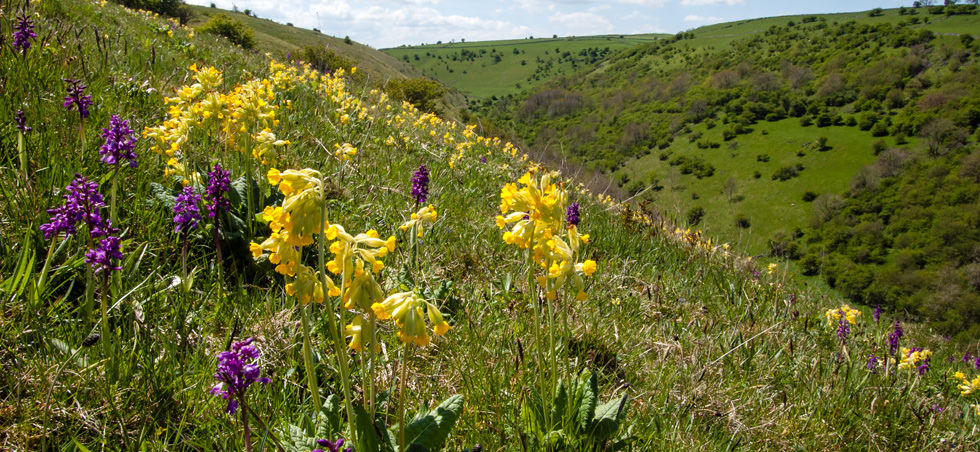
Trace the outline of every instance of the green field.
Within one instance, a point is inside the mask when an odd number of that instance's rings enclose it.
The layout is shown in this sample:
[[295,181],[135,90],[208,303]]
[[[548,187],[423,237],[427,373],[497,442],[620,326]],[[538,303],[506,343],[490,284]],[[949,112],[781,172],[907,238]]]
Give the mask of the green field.
[[[804,229],[810,225],[810,203],[803,201],[804,193],[826,194],[841,193],[847,190],[852,177],[862,167],[875,161],[872,144],[880,139],[856,128],[847,126],[801,127],[797,118],[770,122],[759,122],[752,133],[741,135],[728,142],[722,140],[720,126],[707,130],[703,124],[692,128],[694,132],[703,132],[703,138],[722,144],[717,149],[700,149],[685,137],[680,137],[669,147],[626,162],[622,173],[639,180],[659,179],[662,190],[646,192],[655,204],[683,224],[690,209],[700,206],[707,212],[698,226],[712,236],[728,241],[739,250],[751,254],[768,253],[767,241],[778,231],[791,235],[796,228]],[[678,166],[671,166],[668,162],[680,156],[700,157],[717,168],[713,176],[698,179],[694,174],[682,175]],[[773,180],[771,176],[779,167],[804,165],[797,177],[784,181]],[[750,219],[750,228],[735,227],[735,217],[740,214]],[[813,144],[821,136],[827,138],[828,150],[820,151]],[[734,178],[734,195],[729,197],[724,188]],[[895,145],[893,138],[884,138],[884,142],[890,147]],[[758,161],[758,155],[769,155],[769,162]],[[916,147],[914,139],[901,147]],[[669,153],[668,160],[661,160],[660,155]]]
[[647,34],[631,35],[608,35],[449,43],[381,49],[385,53],[412,65],[426,75],[442,82],[477,100],[494,96],[500,97],[534,87],[550,78],[588,68],[618,50],[660,39],[667,35]]

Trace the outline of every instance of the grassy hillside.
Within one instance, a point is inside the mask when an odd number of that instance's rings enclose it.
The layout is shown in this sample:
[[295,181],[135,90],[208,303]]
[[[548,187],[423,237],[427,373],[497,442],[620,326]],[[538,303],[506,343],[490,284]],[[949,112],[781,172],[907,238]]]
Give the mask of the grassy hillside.
[[449,43],[391,48],[382,51],[414,67],[426,75],[441,81],[471,97],[471,102],[478,102],[485,98],[500,97],[530,89],[553,77],[590,67],[618,50],[659,39],[666,35],[646,34],[632,35],[608,35]]
[[[482,450],[977,449],[978,385],[973,349],[944,340],[918,324],[895,323],[895,317],[855,311],[797,281],[781,266],[764,267],[690,231],[676,231],[646,213],[578,188],[575,182],[539,168],[515,147],[396,101],[345,73],[317,74],[308,67],[282,64],[144,13],[86,1],[50,0],[34,4],[0,3],[0,35],[10,36],[30,18],[37,38],[6,42],[0,62],[0,166],[0,296],[0,449],[313,450],[316,439],[345,440],[359,451],[419,449]],[[136,131],[131,167],[123,119]],[[558,380],[578,379],[574,391],[558,391]],[[68,186],[82,176],[91,184]]]
[[382,84],[390,78],[416,77],[420,73],[410,65],[391,57],[368,46],[352,41],[348,43],[342,38],[332,36],[320,32],[278,23],[271,20],[252,16],[243,13],[201,6],[188,6],[192,12],[191,20],[188,25],[197,28],[204,24],[215,14],[224,14],[240,21],[255,31],[257,45],[256,50],[260,53],[271,52],[275,58],[285,59],[287,54],[297,59],[303,48],[324,46],[342,56],[358,63],[358,68],[369,73],[375,84]]

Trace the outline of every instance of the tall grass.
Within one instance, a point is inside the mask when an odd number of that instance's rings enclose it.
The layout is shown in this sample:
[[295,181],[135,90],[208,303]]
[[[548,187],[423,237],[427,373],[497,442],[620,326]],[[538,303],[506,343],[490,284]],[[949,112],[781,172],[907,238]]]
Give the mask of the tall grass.
[[[24,58],[3,47],[0,136],[3,151],[0,216],[0,448],[17,450],[94,448],[244,450],[237,418],[225,414],[223,401],[207,393],[214,384],[215,355],[234,340],[255,336],[270,383],[250,389],[251,406],[270,429],[251,432],[255,447],[293,438],[291,426],[315,423],[303,357],[299,310],[268,262],[252,260],[246,243],[268,235],[263,231],[235,236],[226,228],[219,262],[210,224],[189,236],[188,269],[194,280],[188,293],[181,282],[181,237],[174,232],[167,198],[181,183],[164,176],[165,159],[150,151],[151,140],[140,140],[138,170],[120,172],[118,226],[123,229],[122,271],[108,311],[111,352],[82,345],[95,326],[84,314],[85,245],[79,237],[45,242],[38,228],[76,172],[105,182],[109,171],[98,162],[99,131],[113,114],[124,114],[140,126],[155,126],[167,117],[164,99],[191,79],[190,65],[212,65],[223,70],[224,90],[251,79],[273,76],[266,58],[169,25],[167,21],[107,4],[51,0],[35,4],[1,2],[0,32],[9,37],[14,11],[35,14],[38,42]],[[582,205],[582,228],[594,238],[586,253],[600,265],[587,288],[588,301],[556,303],[556,319],[567,315],[570,329],[555,328],[555,350],[577,370],[592,369],[603,401],[626,391],[633,402],[615,441],[630,449],[976,449],[976,416],[950,376],[955,370],[976,373],[959,359],[964,352],[912,324],[907,326],[902,346],[926,346],[935,353],[927,373],[867,371],[867,355],[882,355],[891,320],[875,323],[866,311],[844,346],[822,314],[841,303],[798,282],[779,267],[772,272],[710,243],[706,238],[653,222],[627,206],[574,189],[571,196]],[[459,393],[466,404],[447,449],[521,450],[529,434],[520,414],[536,374],[550,364],[533,358],[534,305],[528,303],[525,259],[502,241],[493,219],[498,212],[500,186],[523,175],[529,162],[498,141],[478,139],[460,126],[385,100],[382,93],[346,84],[347,104],[310,83],[280,92],[276,134],[292,143],[277,155],[276,168],[314,168],[326,176],[329,218],[352,231],[394,232],[410,213],[411,172],[422,162],[430,169],[430,199],[440,213],[418,247],[416,283],[431,288],[452,283],[439,302],[454,328],[428,348],[416,350],[406,379],[410,413]],[[355,361],[358,355],[335,356],[322,307],[314,305],[311,343],[323,398],[343,393],[336,359]],[[83,78],[96,103],[81,141],[76,113],[63,111],[63,78]],[[392,326],[381,323],[381,353],[376,366],[379,398],[394,393],[399,371]],[[28,176],[20,178],[13,114],[22,108],[34,130],[27,138]],[[229,158],[212,135],[195,135],[194,156],[201,161]],[[278,203],[278,191],[262,184],[259,169],[253,168],[259,200]],[[50,273],[43,292],[31,289],[52,246]],[[346,164],[333,153],[340,142],[358,147],[356,158]],[[359,399],[362,366],[354,366],[350,380]],[[397,288],[397,273],[391,268],[382,285]],[[406,253],[403,239],[394,260]]]

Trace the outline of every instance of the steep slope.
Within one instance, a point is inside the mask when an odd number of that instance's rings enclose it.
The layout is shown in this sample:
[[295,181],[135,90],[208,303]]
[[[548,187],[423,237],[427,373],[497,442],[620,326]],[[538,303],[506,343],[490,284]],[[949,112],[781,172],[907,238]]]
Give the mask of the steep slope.
[[[410,413],[462,394],[465,403],[432,411],[409,422],[416,434],[448,449],[975,449],[976,394],[962,396],[951,373],[978,374],[964,350],[917,325],[841,307],[839,300],[794,280],[783,267],[770,268],[731,253],[697,233],[667,230],[652,215],[577,188],[576,183],[554,174],[537,199],[525,185],[534,166],[518,149],[388,98],[339,72],[326,76],[272,60],[109,3],[55,0],[2,10],[0,33],[9,37],[18,21],[7,10],[33,18],[37,38],[31,47],[0,59],[0,144],[6,177],[0,178],[0,449],[45,450],[47,448],[258,450],[313,450],[313,438],[352,440],[352,432],[376,434],[399,422],[399,392]],[[410,319],[420,321],[425,332],[446,318],[450,331],[436,329],[429,344],[408,346],[398,336],[419,334],[418,324],[395,323],[362,302],[413,289],[434,304]],[[551,406],[561,407],[563,398],[542,395],[558,376],[589,370],[596,377],[583,404],[553,410],[562,421],[543,426],[535,413],[552,413]],[[119,146],[106,146],[101,128],[109,128],[115,114],[143,133],[134,148],[138,164],[111,166],[102,160]],[[83,220],[45,211],[61,208],[75,177],[87,176],[108,205],[91,211],[96,195],[70,208],[89,209]],[[589,235],[567,259],[583,265],[566,274],[567,260],[545,269],[534,258],[571,248],[567,222]],[[257,357],[233,365],[231,344],[253,336]],[[104,234],[120,238],[121,259],[89,250]],[[369,264],[345,281],[348,244]],[[373,393],[378,417],[358,416],[353,424],[342,406],[349,402],[366,412]],[[249,388],[214,385],[237,367]],[[539,220],[557,223],[550,236],[519,229]],[[418,202],[422,177],[411,174],[428,166],[426,203]],[[190,187],[209,201],[198,204],[176,198]],[[315,269],[340,287],[319,286],[309,276]],[[379,353],[370,348],[369,324],[378,324]],[[539,243],[536,252],[514,247],[521,236]],[[203,214],[193,229],[184,222],[193,210]],[[630,405],[600,403],[627,395]],[[89,116],[76,109],[90,96]],[[112,228],[88,228],[112,217]],[[227,186],[214,165],[230,172]],[[319,223],[325,206],[331,228]],[[431,202],[438,215],[417,208]],[[81,79],[85,90],[62,79]],[[421,228],[398,225],[421,219]]]

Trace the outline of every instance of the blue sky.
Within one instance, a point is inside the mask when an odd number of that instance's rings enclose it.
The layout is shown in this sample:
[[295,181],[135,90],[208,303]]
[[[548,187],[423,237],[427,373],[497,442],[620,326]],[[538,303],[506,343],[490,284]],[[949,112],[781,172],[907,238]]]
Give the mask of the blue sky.
[[[356,41],[378,48],[465,39],[469,41],[518,38],[602,34],[625,34],[659,32],[674,33],[713,23],[752,18],[798,14],[862,11],[878,7],[889,8],[911,5],[911,1],[877,0],[826,0],[812,1],[782,0],[511,0],[507,1],[381,0],[213,0],[218,7],[228,9],[237,6],[240,10],[251,9],[257,16],[306,28],[318,28],[326,34],[342,37],[349,36]],[[191,4],[208,5],[212,0],[188,0]]]

